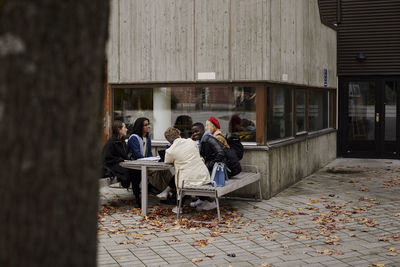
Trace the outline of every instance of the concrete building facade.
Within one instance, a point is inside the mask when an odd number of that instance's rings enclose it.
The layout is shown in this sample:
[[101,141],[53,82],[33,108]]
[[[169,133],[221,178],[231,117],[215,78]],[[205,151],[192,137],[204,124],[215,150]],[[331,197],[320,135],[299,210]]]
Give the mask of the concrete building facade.
[[[163,131],[172,124],[183,129],[192,122],[204,122],[211,115],[217,117],[225,134],[239,136],[245,146],[245,154],[242,164],[257,165],[262,174],[263,198],[269,198],[332,160],[336,155],[336,97],[337,83],[336,60],[336,31],[322,23],[317,0],[111,0],[110,35],[108,47],[108,62],[105,113],[105,130],[107,134],[111,119],[123,119],[129,126],[138,117],[147,116],[152,124],[152,135],[154,150],[165,145]],[[255,189],[250,186],[238,193],[244,195],[251,194]]]

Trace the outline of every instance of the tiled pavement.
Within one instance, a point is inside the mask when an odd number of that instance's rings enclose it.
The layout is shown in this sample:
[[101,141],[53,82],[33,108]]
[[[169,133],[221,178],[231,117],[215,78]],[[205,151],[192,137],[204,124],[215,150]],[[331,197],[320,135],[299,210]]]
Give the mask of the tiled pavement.
[[[157,208],[147,220],[143,220],[132,207],[128,200],[132,198],[132,193],[125,190],[105,187],[100,190],[101,204],[113,203],[100,208],[104,212],[99,218],[98,251],[98,266],[159,266],[163,265],[180,266],[400,266],[400,167],[400,161],[393,160],[337,159],[326,167],[308,177],[269,200],[258,202],[223,200],[225,223],[219,226],[213,225],[209,228],[190,223],[191,218],[204,215],[191,210],[183,222],[178,225],[170,210],[173,206],[162,206]],[[158,202],[155,198],[151,197],[152,206]],[[237,208],[237,212],[230,210],[229,206]]]

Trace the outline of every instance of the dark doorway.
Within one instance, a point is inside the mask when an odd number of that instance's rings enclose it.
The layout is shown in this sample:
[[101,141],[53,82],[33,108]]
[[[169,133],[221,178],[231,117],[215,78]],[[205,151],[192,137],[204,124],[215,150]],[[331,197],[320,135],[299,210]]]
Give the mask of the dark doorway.
[[400,132],[399,108],[400,98],[400,77],[341,77],[339,80],[339,119],[338,152],[339,156],[360,157],[398,158],[400,154],[399,138]]

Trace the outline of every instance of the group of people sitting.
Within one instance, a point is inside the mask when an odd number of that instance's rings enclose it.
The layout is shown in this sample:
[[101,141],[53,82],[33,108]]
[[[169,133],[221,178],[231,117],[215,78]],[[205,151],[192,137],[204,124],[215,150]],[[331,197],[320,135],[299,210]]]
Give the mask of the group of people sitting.
[[[206,122],[205,126],[199,122],[192,124],[192,134],[190,138],[182,138],[180,130],[171,126],[165,131],[164,135],[168,143],[165,153],[165,163],[170,163],[174,164],[175,174],[171,179],[164,191],[156,195],[161,200],[165,200],[170,195],[175,195],[176,199],[180,199],[179,190],[184,182],[184,186],[199,186],[210,183],[211,179],[210,175],[213,169],[215,163],[225,163],[228,167],[228,176],[233,176],[241,171],[240,159],[229,145],[227,140],[221,131],[219,121],[214,117],[210,117]],[[125,123],[118,121],[114,121],[112,128],[112,136],[105,145],[103,152],[104,166],[112,171],[117,177],[123,187],[127,188],[132,184],[133,193],[135,197],[135,207],[140,207],[140,191],[141,171],[123,168],[118,164],[125,160],[135,160],[140,158],[152,156],[151,145],[151,140],[149,135],[150,129],[150,121],[146,118],[140,118],[135,121],[132,134],[126,143],[124,139],[127,133],[127,129]],[[198,210],[210,210],[216,208],[215,200],[204,198],[200,198],[191,202],[190,206],[194,207]],[[157,190],[149,183],[149,192],[157,193]],[[177,206],[172,211],[177,212]]]

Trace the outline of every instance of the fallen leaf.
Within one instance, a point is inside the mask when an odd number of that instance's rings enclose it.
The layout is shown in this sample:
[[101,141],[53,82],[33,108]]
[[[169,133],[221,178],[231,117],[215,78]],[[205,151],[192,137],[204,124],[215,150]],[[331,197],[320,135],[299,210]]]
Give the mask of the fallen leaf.
[[386,265],[382,263],[371,262],[372,266],[380,267],[384,267]]
[[212,237],[216,237],[220,236],[220,232],[210,232],[210,236]]
[[316,253],[321,254],[328,255],[332,255],[333,253],[333,251],[328,249],[324,249],[326,250],[316,250]]
[[385,254],[388,256],[398,256],[398,254],[394,252],[390,252],[390,253]]
[[206,254],[205,257],[211,258],[215,257],[215,254]]
[[390,246],[389,251],[395,252],[396,250],[396,248],[392,247],[391,248]]
[[210,241],[207,239],[197,239],[194,241],[195,242],[190,245],[194,246],[198,246],[203,247],[207,245]]
[[203,261],[203,259],[199,258],[194,258],[190,260],[194,263]]
[[262,262],[261,267],[272,267],[272,265],[270,263],[266,262],[264,263],[263,264]]
[[287,244],[283,244],[279,247],[284,248],[288,248],[288,245]]

